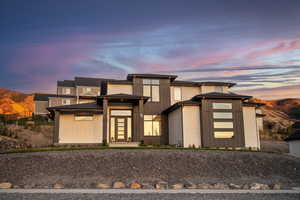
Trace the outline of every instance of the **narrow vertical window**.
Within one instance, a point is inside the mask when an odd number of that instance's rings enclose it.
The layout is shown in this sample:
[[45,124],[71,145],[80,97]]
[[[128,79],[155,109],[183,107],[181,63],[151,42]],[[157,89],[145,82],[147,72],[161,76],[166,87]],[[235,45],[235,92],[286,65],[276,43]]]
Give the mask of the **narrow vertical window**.
[[174,90],[174,100],[177,101],[181,101],[182,99],[181,88],[179,87],[175,87]]

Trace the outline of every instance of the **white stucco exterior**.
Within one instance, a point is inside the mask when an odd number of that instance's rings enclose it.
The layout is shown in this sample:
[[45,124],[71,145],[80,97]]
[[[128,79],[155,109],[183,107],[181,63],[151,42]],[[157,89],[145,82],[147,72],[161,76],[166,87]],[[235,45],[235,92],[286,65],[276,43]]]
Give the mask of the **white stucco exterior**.
[[222,88],[222,92],[224,93],[228,93],[228,86],[201,86],[201,93],[205,94],[204,93],[219,92],[217,89],[218,88]]
[[181,88],[181,101],[183,101],[188,100],[197,95],[201,93],[201,91],[200,87],[192,87],[176,86],[172,86],[170,87],[171,101],[171,105],[172,105],[179,101],[177,100],[176,102],[174,95],[174,88]]
[[289,147],[289,153],[292,154],[299,155],[300,157],[300,140],[290,140],[292,141],[288,141]]
[[75,120],[75,115],[73,114],[62,114],[60,115],[59,124],[59,143],[63,144],[66,143],[102,143],[103,130],[102,125],[103,116],[99,114],[95,115],[93,115],[93,120],[85,120],[79,121]]
[[255,107],[243,107],[243,112],[244,128],[245,142],[245,146],[248,147],[259,149],[260,149],[260,145],[259,132],[257,125],[257,123]]
[[182,146],[187,147],[191,146],[200,147],[201,145],[201,136],[200,117],[200,110],[199,106],[183,106],[183,111],[182,109],[183,115],[183,141],[184,145]]
[[107,89],[107,93],[108,95],[113,94],[121,94],[119,93],[128,94],[133,94],[133,89],[132,85],[128,84],[108,84]]
[[177,145],[181,146],[183,145],[182,130],[182,111],[181,107],[172,112],[168,115],[168,119],[169,135],[169,144],[172,145]]

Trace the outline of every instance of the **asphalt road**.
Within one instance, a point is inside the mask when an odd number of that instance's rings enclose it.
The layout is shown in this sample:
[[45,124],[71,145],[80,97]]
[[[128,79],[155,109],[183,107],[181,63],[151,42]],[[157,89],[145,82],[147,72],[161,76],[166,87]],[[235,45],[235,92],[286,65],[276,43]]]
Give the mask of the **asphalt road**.
[[129,200],[139,200],[137,199],[150,200],[156,199],[165,200],[181,200],[185,199],[194,200],[219,200],[223,199],[228,200],[252,200],[256,199],[263,200],[300,200],[300,191],[296,192],[278,191],[277,190],[275,194],[273,191],[268,192],[260,191],[249,191],[250,193],[246,191],[238,192],[240,191],[207,191],[201,190],[195,191],[165,191],[136,191],[129,190],[105,191],[95,191],[81,190],[65,192],[67,190],[40,190],[30,192],[29,190],[23,192],[19,190],[18,192],[9,191],[7,192],[0,189],[0,200],[16,200],[20,199],[25,200],[64,200],[68,199],[75,200],[83,199],[88,200],[112,200],[116,199]]

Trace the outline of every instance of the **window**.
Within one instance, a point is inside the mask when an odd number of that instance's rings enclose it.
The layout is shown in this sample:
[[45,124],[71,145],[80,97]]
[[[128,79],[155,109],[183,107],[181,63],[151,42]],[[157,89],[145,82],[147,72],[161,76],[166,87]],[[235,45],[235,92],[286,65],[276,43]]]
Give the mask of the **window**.
[[158,115],[144,115],[144,136],[159,136],[161,135],[160,124],[160,116]]
[[233,127],[233,122],[214,122],[214,128],[228,129],[232,129]]
[[213,114],[213,118],[216,119],[232,119],[232,113],[230,112],[214,112]]
[[63,99],[62,102],[63,105],[70,105],[71,104],[71,100],[69,99]]
[[63,88],[63,94],[71,94],[71,89],[69,88]]
[[81,116],[75,116],[75,120],[78,121],[89,121],[93,120],[93,116],[91,115],[83,116],[79,115]]
[[181,101],[182,100],[181,89],[180,87],[174,87],[174,100],[177,101]]
[[223,87],[221,86],[215,86],[215,92],[223,93]]
[[213,109],[232,109],[232,103],[213,103]]
[[143,96],[145,96],[150,97],[149,101],[155,102],[159,102],[160,101],[159,88],[159,80],[149,79],[143,79]]
[[111,110],[111,116],[131,116],[131,110]]
[[214,137],[217,138],[223,139],[221,138],[225,139],[232,138],[234,136],[234,132],[230,131],[215,131],[214,133]]

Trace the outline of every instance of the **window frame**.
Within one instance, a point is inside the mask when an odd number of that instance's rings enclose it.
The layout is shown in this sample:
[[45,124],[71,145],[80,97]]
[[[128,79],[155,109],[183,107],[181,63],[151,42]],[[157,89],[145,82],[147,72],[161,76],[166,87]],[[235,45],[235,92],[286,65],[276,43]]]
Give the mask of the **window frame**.
[[74,120],[77,121],[93,121],[94,120],[94,116],[92,115],[74,115]]
[[[158,79],[142,79],[143,89],[143,96],[145,96],[150,97],[148,101],[151,102],[160,102],[160,80]],[[158,92],[157,95],[157,99],[159,99],[154,101],[153,98],[154,94],[153,96],[154,87],[155,89],[157,86],[157,90],[154,90]],[[149,93],[150,93],[149,95],[151,96],[145,95],[145,89],[146,87],[149,88]]]
[[[68,95],[72,94],[71,93],[71,88],[67,87],[63,87],[63,94]],[[68,91],[68,92],[67,93],[67,91]]]
[[[62,105],[71,105],[71,99],[65,98],[63,99],[62,100]],[[64,101],[68,101],[70,103],[64,103]]]
[[[146,137],[160,137],[162,135],[161,130],[162,132],[161,127],[161,116],[159,115],[144,115],[144,135]],[[151,125],[151,133],[150,135],[146,134],[145,128],[145,126],[146,128],[145,123],[149,123],[150,121]],[[157,124],[158,122],[158,134],[154,134],[154,124]],[[145,119],[145,118],[149,117],[152,119]]]
[[[174,101],[182,101],[182,88],[180,87],[174,87],[173,92],[174,97]],[[179,90],[179,99],[175,98],[177,97],[176,92],[177,91],[178,92]]]

